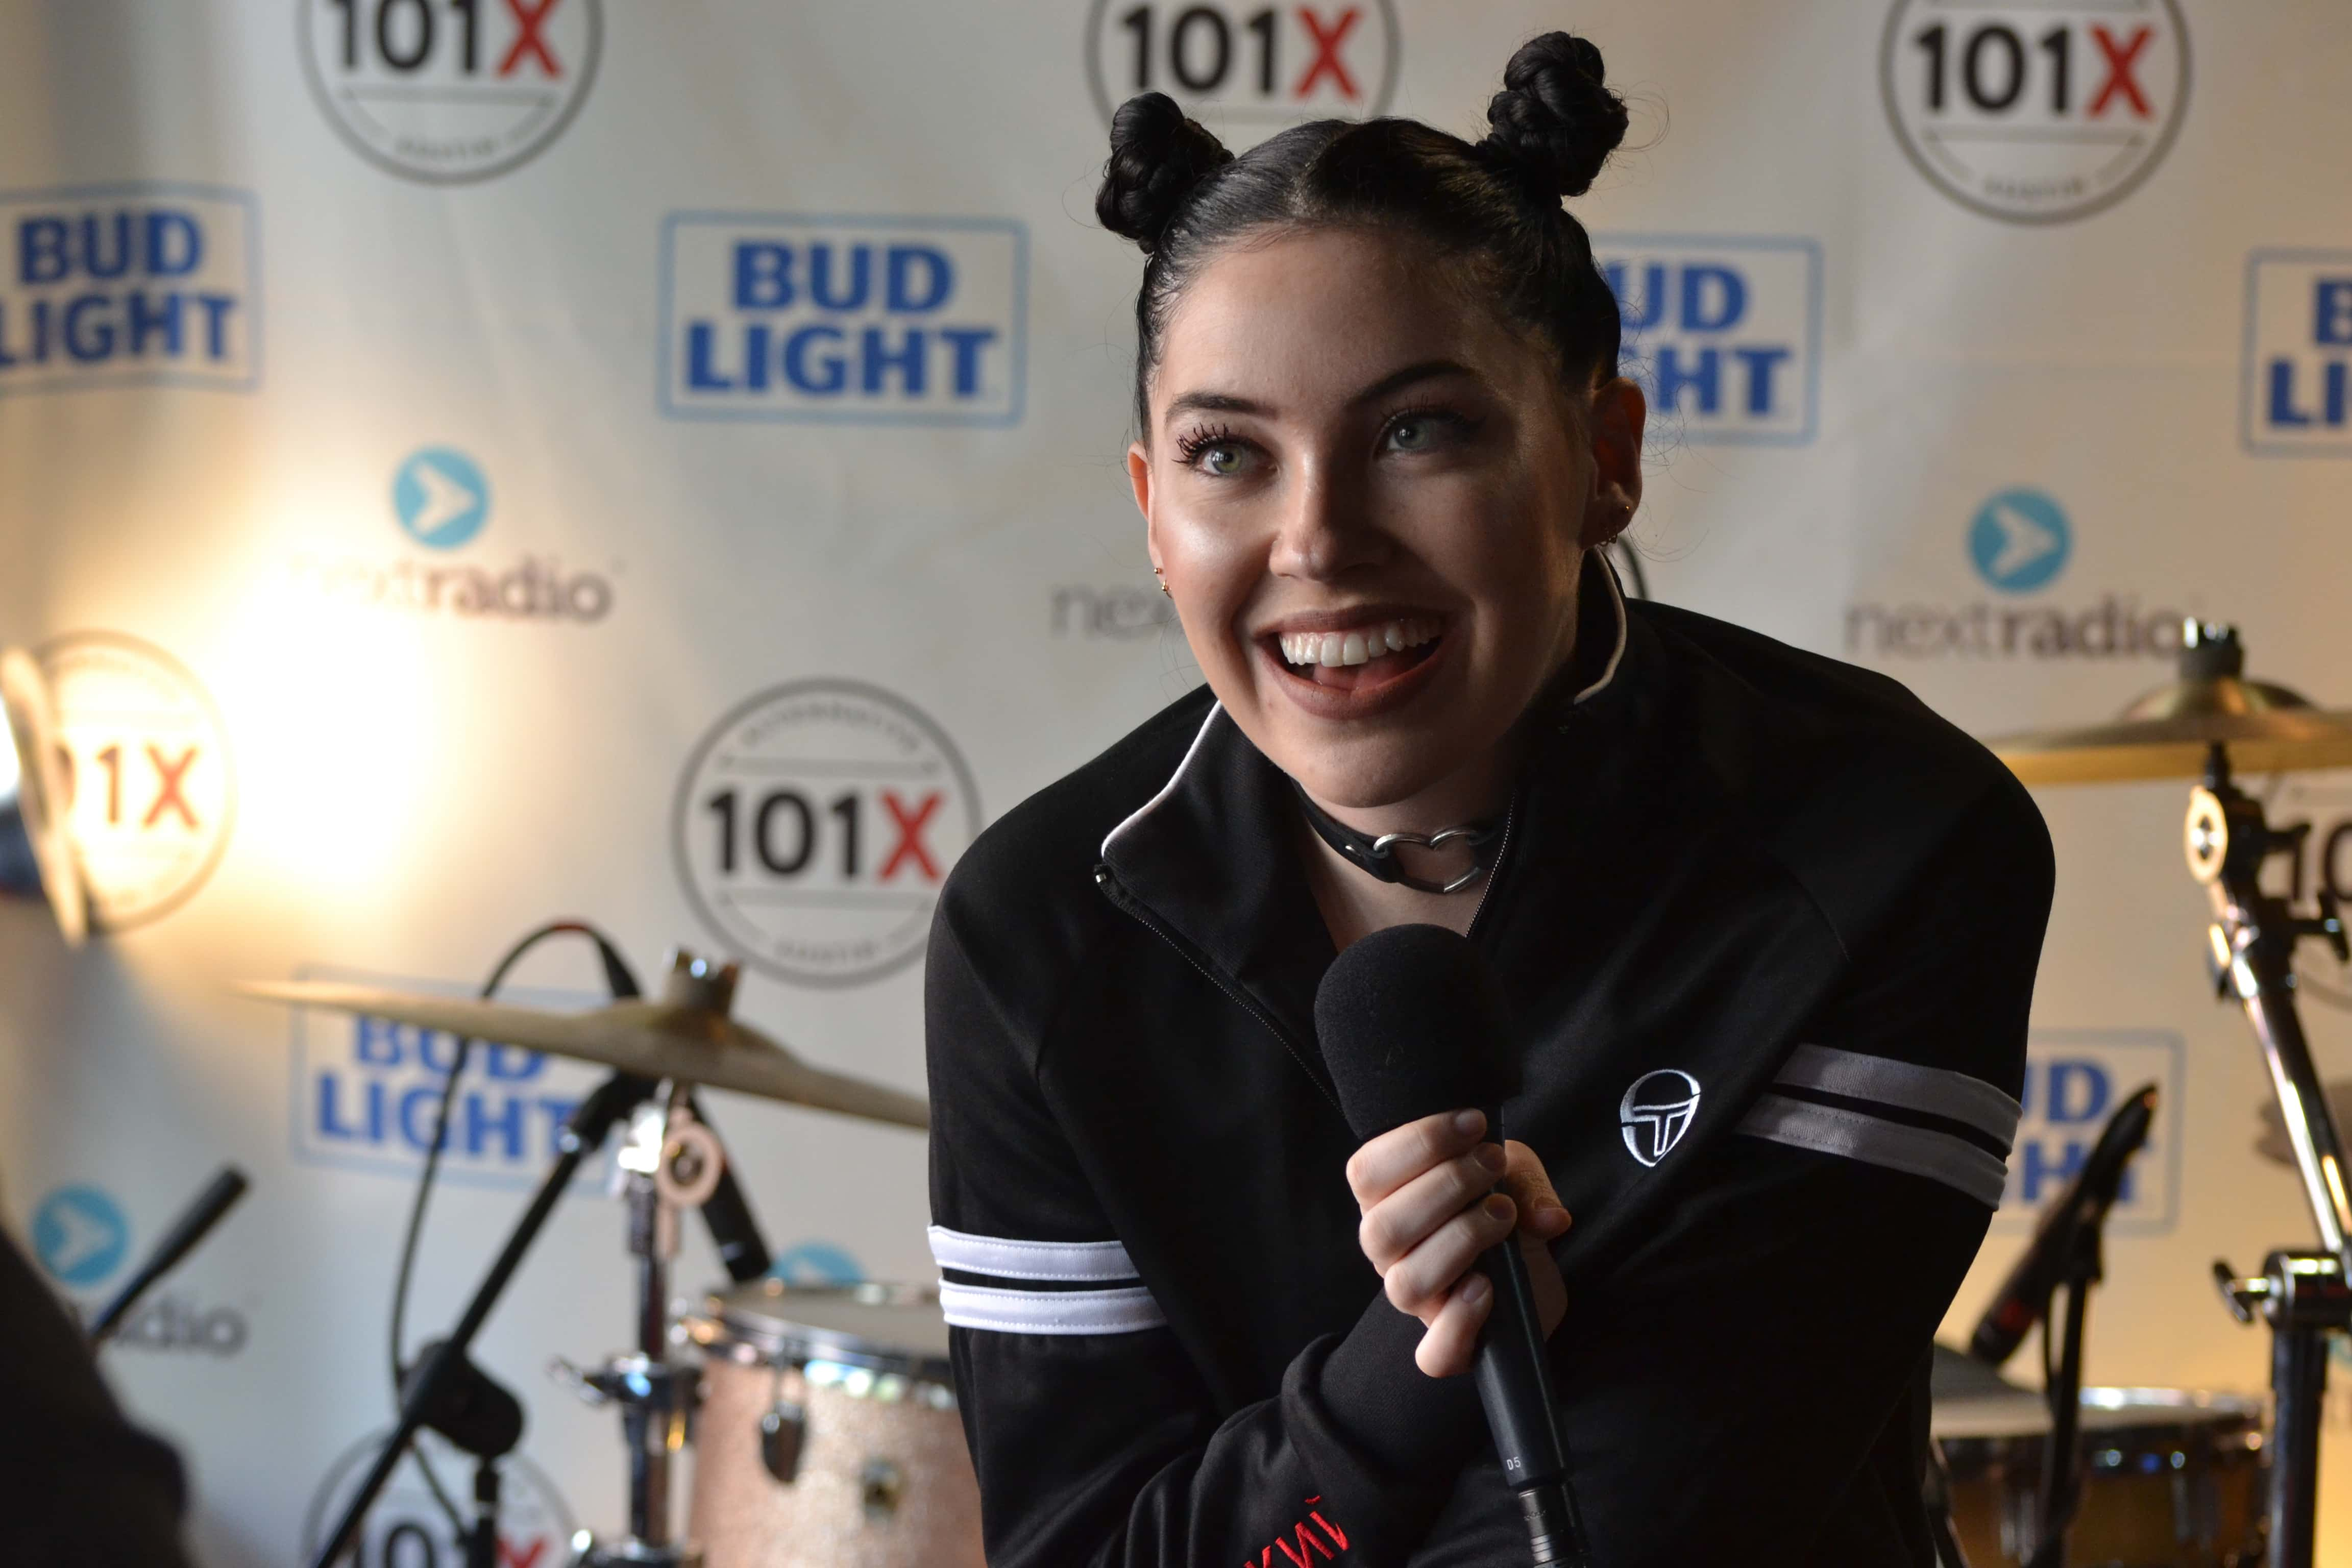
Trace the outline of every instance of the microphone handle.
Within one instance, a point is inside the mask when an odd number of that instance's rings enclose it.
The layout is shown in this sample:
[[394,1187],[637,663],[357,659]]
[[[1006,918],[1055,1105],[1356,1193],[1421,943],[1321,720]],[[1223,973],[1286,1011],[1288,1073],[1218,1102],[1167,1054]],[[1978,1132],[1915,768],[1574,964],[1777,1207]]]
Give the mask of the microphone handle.
[[1528,1526],[1535,1565],[1586,1563],[1583,1532],[1566,1475],[1565,1446],[1558,1427],[1539,1315],[1525,1258],[1515,1234],[1483,1255],[1480,1262],[1496,1294],[1474,1361],[1474,1376],[1507,1484],[1518,1498]]
[[89,1331],[91,1346],[102,1344],[112,1335],[132,1306],[197,1244],[246,1192],[248,1183],[242,1172],[231,1164],[224,1167],[182,1215],[144,1264],[99,1315]]

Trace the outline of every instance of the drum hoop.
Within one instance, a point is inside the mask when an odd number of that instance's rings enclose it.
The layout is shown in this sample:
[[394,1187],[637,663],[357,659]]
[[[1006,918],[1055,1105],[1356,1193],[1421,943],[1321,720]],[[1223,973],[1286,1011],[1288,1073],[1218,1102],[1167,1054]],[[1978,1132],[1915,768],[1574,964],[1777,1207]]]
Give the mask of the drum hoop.
[[850,1300],[871,1305],[936,1305],[936,1294],[919,1287],[872,1282],[836,1286],[789,1286],[773,1280],[761,1282],[759,1302],[767,1311],[754,1311],[740,1292],[708,1296],[707,1317],[689,1323],[689,1334],[707,1350],[719,1340],[748,1347],[775,1364],[805,1368],[814,1363],[829,1363],[902,1377],[911,1382],[952,1391],[952,1370],[948,1359],[876,1343],[851,1331],[793,1321],[786,1315],[790,1298]]

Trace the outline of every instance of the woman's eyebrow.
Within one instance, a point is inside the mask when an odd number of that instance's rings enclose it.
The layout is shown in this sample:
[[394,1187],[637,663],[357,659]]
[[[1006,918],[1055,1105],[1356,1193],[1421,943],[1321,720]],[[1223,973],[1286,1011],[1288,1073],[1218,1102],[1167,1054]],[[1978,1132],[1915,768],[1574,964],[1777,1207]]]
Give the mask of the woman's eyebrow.
[[[1348,405],[1352,408],[1380,400],[1420,381],[1452,375],[1477,376],[1475,371],[1461,363],[1446,359],[1435,359],[1406,366],[1385,376],[1350,397]],[[1163,417],[1163,424],[1186,412],[1217,412],[1263,416],[1271,412],[1266,405],[1239,395],[1205,390],[1184,393],[1171,400]]]
[[1356,407],[1382,399],[1405,387],[1424,380],[1451,375],[1465,375],[1476,379],[1476,373],[1465,364],[1447,359],[1436,359],[1410,365],[1392,373],[1357,394],[1349,401],[1349,407]]
[[1264,416],[1267,411],[1266,405],[1237,395],[1209,391],[1194,391],[1183,394],[1171,400],[1163,417],[1163,423],[1171,422],[1180,414],[1190,411],[1221,412]]

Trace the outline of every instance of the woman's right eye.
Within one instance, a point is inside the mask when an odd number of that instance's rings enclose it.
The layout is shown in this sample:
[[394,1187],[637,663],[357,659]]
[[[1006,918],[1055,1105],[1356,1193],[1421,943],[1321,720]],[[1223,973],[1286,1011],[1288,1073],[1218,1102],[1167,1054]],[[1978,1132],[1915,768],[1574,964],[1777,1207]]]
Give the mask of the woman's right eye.
[[1181,464],[1214,478],[1228,479],[1239,477],[1245,471],[1252,454],[1249,444],[1228,431],[1210,429],[1184,437],[1178,442],[1177,457]]

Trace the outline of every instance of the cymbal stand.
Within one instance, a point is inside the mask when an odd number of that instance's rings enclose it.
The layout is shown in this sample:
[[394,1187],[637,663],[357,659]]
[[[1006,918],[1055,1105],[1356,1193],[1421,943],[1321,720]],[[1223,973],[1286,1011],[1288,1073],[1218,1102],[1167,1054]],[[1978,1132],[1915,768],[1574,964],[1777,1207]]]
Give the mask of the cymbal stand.
[[2218,995],[2238,999],[2261,1048],[2324,1249],[2273,1251],[2261,1275],[2242,1278],[2222,1259],[2213,1267],[2226,1306],[2249,1325],[2259,1313],[2273,1331],[2273,1410],[2266,1568],[2309,1568],[2314,1562],[2319,1426],[2327,1374],[2328,1336],[2352,1326],[2352,1289],[2347,1284],[2347,1237],[2352,1235],[2352,1194],[2347,1194],[2344,1149],[2304,1033],[2294,998],[2294,952],[2300,940],[2315,936],[2328,942],[2341,959],[2352,959],[2336,900],[2323,889],[2316,896],[2317,914],[2297,915],[2287,900],[2269,896],[2259,886],[2261,869],[2272,857],[2298,852],[2305,830],[2270,827],[2261,805],[2235,787],[2224,745],[2215,744],[2209,754],[2203,784],[2192,792],[2184,833],[2190,874],[2208,887],[2216,918],[2209,930],[2209,959]]
[[689,1109],[690,1086],[674,1082],[668,1092],[636,1109],[617,1160],[628,1213],[628,1243],[636,1279],[635,1351],[612,1357],[595,1370],[582,1370],[559,1358],[551,1370],[591,1404],[618,1405],[629,1462],[628,1534],[602,1543],[585,1532],[574,1543],[573,1568],[699,1568],[700,1550],[674,1540],[671,1530],[673,1463],[687,1440],[698,1389],[698,1368],[669,1361],[669,1263],[677,1251],[679,1211],[707,1202],[726,1165],[715,1134]]

